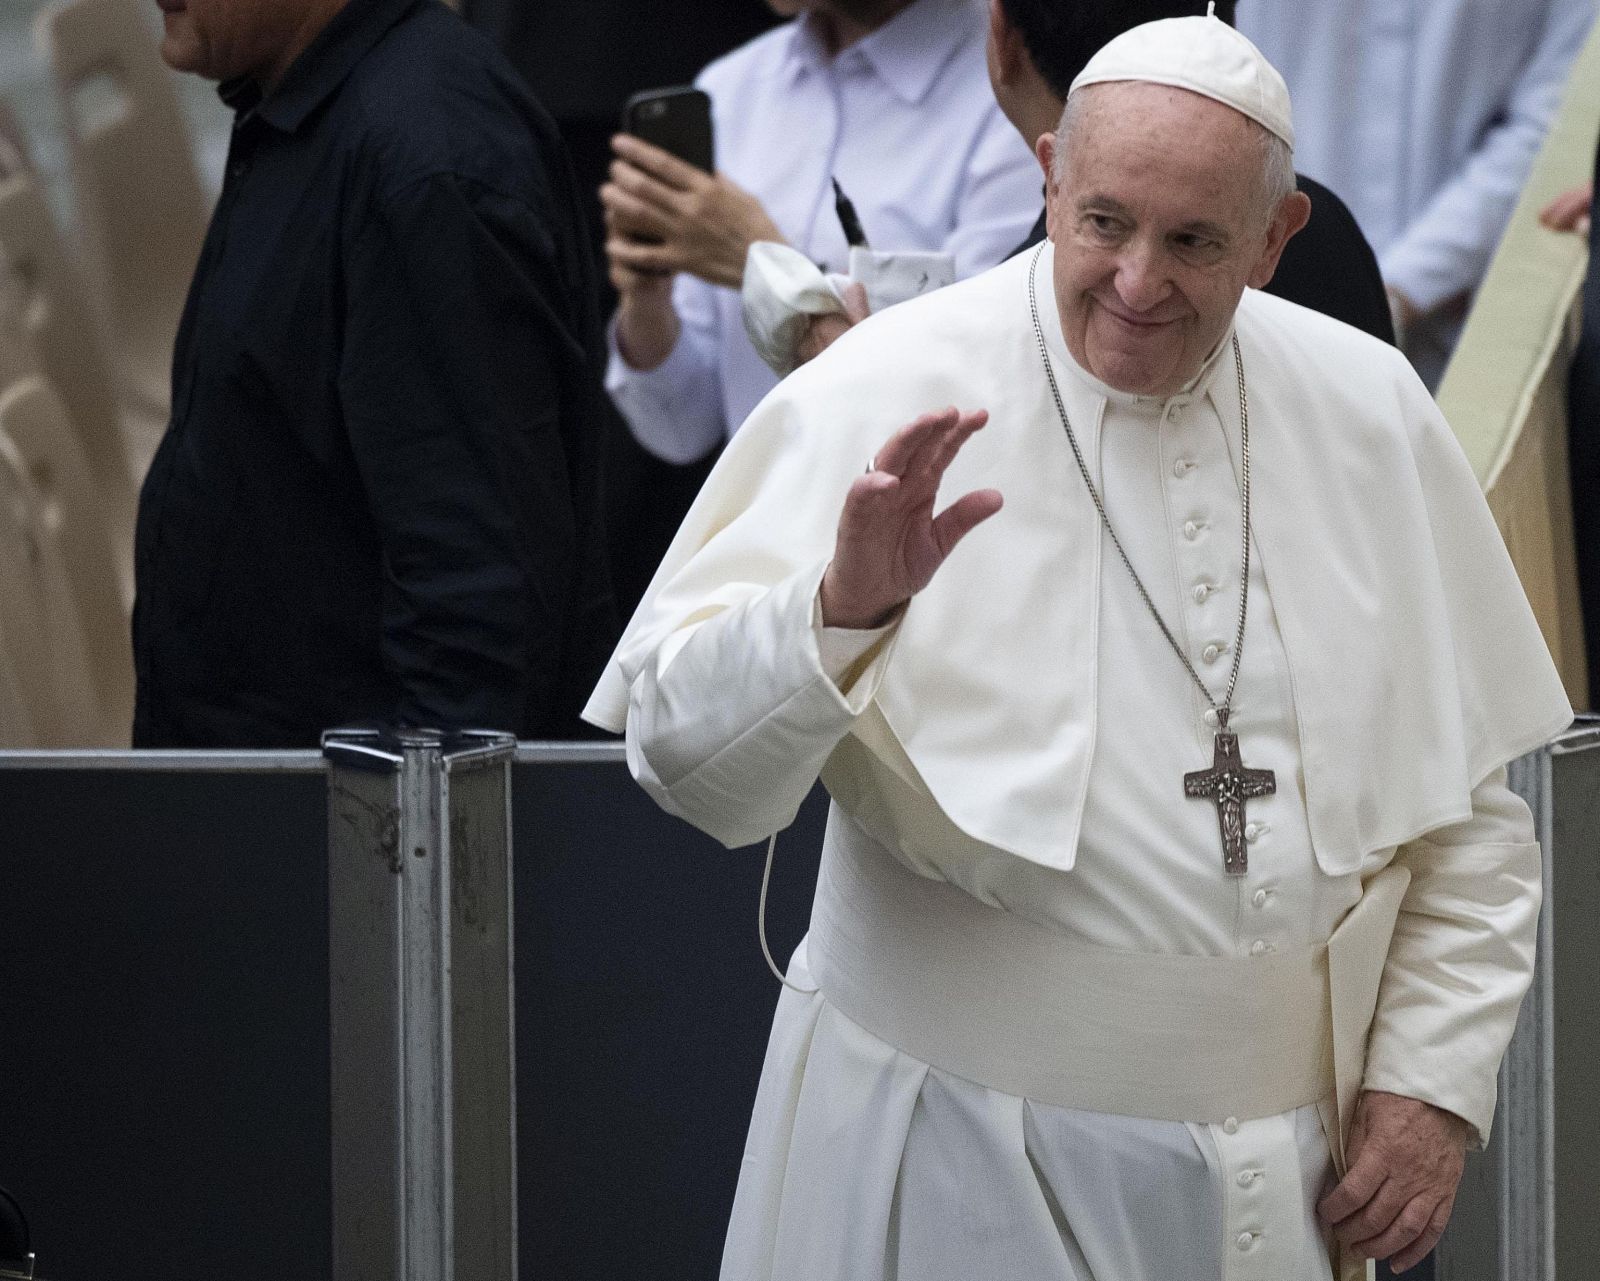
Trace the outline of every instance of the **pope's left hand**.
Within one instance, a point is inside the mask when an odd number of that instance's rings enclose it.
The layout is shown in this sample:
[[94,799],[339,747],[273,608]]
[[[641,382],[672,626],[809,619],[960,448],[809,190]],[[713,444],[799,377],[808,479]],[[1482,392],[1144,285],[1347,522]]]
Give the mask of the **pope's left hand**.
[[1470,1126],[1462,1118],[1419,1100],[1372,1090],[1360,1098],[1352,1125],[1348,1149],[1348,1171],[1344,1179],[1319,1203],[1319,1215],[1343,1244],[1364,1257],[1388,1260],[1397,1274],[1420,1262],[1440,1239],[1450,1215],[1462,1173]]
[[757,199],[721,174],[711,175],[638,138],[624,134],[613,138],[614,159],[608,182],[600,190],[608,231],[628,249],[628,267],[661,273],[688,272],[713,284],[736,288],[742,285],[747,252],[755,241],[786,241]]

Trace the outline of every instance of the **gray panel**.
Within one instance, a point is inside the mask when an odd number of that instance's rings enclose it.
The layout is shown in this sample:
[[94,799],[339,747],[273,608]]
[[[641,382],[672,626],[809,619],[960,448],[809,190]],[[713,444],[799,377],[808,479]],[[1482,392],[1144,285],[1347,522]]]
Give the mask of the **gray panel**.
[[1550,897],[1554,924],[1553,972],[1554,1012],[1548,1024],[1554,1074],[1554,1275],[1564,1281],[1584,1281],[1600,1268],[1600,1054],[1600,832],[1600,746],[1590,743],[1585,751],[1559,751],[1550,762],[1555,796],[1553,835],[1557,855]]
[[454,1276],[457,1281],[511,1281],[516,1275],[516,1148],[514,1108],[509,770],[502,766],[452,770],[447,779],[451,876],[451,944],[454,1219]]
[[402,1206],[400,1186],[391,1173],[403,1164],[400,1105],[402,1054],[399,1020],[401,918],[398,773],[336,769],[330,773],[328,842],[330,985],[331,1154],[333,1187],[339,1190],[331,1208],[333,1275],[340,1278],[396,1278],[400,1275]]

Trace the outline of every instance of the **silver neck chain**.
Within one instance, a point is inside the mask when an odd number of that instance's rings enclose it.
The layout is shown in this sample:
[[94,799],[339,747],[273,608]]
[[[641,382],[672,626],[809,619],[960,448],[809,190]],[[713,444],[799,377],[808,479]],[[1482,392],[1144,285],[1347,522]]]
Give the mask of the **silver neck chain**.
[[1181,663],[1218,717],[1218,728],[1226,732],[1242,660],[1248,605],[1251,553],[1249,410],[1240,345],[1236,333],[1232,339],[1241,415],[1242,505],[1243,510],[1242,561],[1239,611],[1232,666],[1226,691],[1220,703],[1215,699],[1152,600],[1113,527],[1071,425],[1051,361],[1038,306],[1037,267],[1044,248],[1043,243],[1036,252],[1030,268],[1030,303],[1036,340],[1052,395],[1084,482],[1106,530],[1142,600]]

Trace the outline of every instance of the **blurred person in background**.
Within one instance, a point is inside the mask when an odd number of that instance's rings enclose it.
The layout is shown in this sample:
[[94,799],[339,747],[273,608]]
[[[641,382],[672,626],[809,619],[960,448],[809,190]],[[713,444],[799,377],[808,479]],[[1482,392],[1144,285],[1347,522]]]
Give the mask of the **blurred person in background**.
[[[1002,111],[1029,147],[1058,128],[1070,84],[1097,51],[1120,34],[1146,22],[1207,13],[1207,0],[1036,0],[989,0],[988,63],[993,91]],[[1343,321],[1392,344],[1395,337],[1383,283],[1374,252],[1347,207],[1329,189],[1299,175],[1298,186],[1311,202],[1311,218],[1305,229],[1289,241],[1266,291]],[[794,350],[795,364],[813,358],[858,321],[843,299],[838,309],[811,315]],[[764,347],[779,349],[776,299],[752,297],[752,283],[747,275],[745,293],[745,325],[763,330]],[[1046,212],[1042,213],[1021,249],[1031,248],[1047,238]],[[1235,7],[1231,0],[1215,5],[1215,16],[1231,25]]]
[[874,249],[949,253],[959,279],[996,264],[1017,247],[1042,206],[1040,180],[1030,152],[1001,114],[986,79],[983,0],[770,0],[773,10],[796,19],[709,66],[696,83],[712,97],[718,174],[706,175],[635,139],[620,137],[611,181],[600,192],[608,217],[611,278],[620,294],[608,386],[638,440],[660,458],[683,464],[712,454],[777,382],[744,331],[739,290],[750,245],[758,241],[787,242],[828,271],[844,271],[849,248],[834,205],[833,179],[848,193]]
[[1430,387],[1436,388],[1461,329],[1471,294],[1480,283],[1560,101],[1568,70],[1595,16],[1595,0],[1521,0],[1514,4],[1486,4],[1476,0],[1319,0],[1313,5],[1274,0],[1240,0],[1237,25],[1282,72],[1295,98],[1300,130],[1296,151],[1298,167],[1346,200],[1378,253],[1402,345]]
[[524,736],[565,737],[614,627],[598,517],[597,451],[603,353],[594,268],[583,239],[577,192],[554,127],[489,43],[435,0],[162,0],[165,61],[218,82],[236,117],[222,195],[193,282],[175,351],[171,423],[142,492],[137,547],[137,746],[309,747],[327,727],[355,722],[506,729]]
[[[463,0],[463,11],[472,23],[496,42],[558,124],[577,173],[608,314],[616,301],[604,271],[604,226],[598,195],[612,160],[611,143],[628,97],[642,89],[688,83],[707,63],[775,25],[780,18],[758,0],[584,0],[579,21],[570,7],[540,0]],[[604,517],[613,585],[620,611],[626,615],[641,595],[707,473],[711,459],[681,467],[656,458],[636,442],[619,412],[608,403],[604,442]]]
[[[1600,699],[1600,232],[1600,210],[1595,201],[1594,181],[1561,196],[1544,211],[1545,224],[1555,230],[1584,235],[1590,242],[1589,268],[1583,292],[1581,333],[1569,377],[1570,459],[1578,572],[1587,641],[1591,707]],[[1596,156],[1596,169],[1600,172],[1600,153]]]

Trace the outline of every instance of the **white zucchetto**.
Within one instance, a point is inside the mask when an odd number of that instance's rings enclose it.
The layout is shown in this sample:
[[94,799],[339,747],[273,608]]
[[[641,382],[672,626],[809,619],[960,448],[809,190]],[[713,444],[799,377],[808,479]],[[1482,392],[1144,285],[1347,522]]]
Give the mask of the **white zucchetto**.
[[1161,84],[1188,90],[1229,106],[1257,122],[1294,148],[1291,98],[1283,77],[1249,39],[1213,15],[1159,20],[1133,28],[1112,40],[1095,55],[1071,85],[1071,93],[1094,84],[1134,81]]

